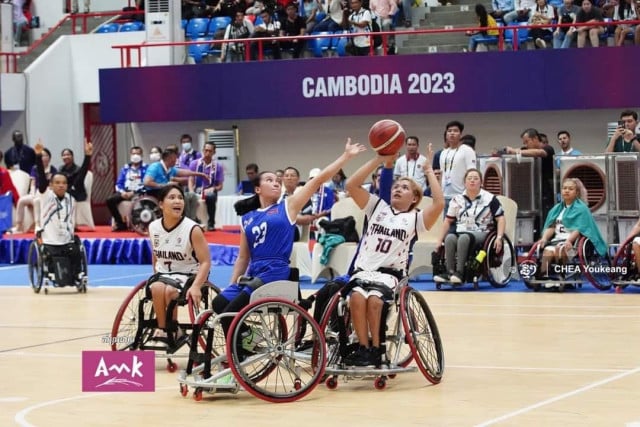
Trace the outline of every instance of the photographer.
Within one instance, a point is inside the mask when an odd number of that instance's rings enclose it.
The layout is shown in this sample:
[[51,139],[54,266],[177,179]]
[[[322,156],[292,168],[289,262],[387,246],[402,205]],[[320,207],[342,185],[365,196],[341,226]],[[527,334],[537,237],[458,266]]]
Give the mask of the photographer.
[[640,144],[639,142],[640,136],[635,133],[638,123],[638,116],[637,112],[630,110],[625,110],[620,115],[620,119],[618,122],[618,126],[612,135],[604,152],[640,152]]
[[[264,21],[256,26],[252,37],[255,38],[274,37],[278,37],[280,32],[281,27],[280,22],[272,19],[272,15],[268,9],[266,9],[261,12],[260,17]],[[258,50],[261,49],[264,55],[265,49],[270,49],[274,59],[281,59],[281,48],[279,42],[275,39],[272,41],[262,41],[262,45],[258,42],[252,42],[251,47],[251,56],[252,60],[256,60],[258,57]]]
[[[254,31],[254,28],[252,23],[244,18],[244,13],[238,10],[235,14],[234,21],[226,27],[223,39],[225,40],[234,39],[240,39],[249,38]],[[221,45],[221,53],[220,62],[241,62],[245,60],[245,43],[239,42],[234,42],[230,43],[225,43]]]
[[[553,37],[553,49],[564,49],[570,47],[576,33],[576,28],[572,26],[573,27],[558,27],[554,30]],[[558,14],[560,24],[572,24],[576,22],[577,15],[580,10],[580,7],[575,5],[572,0],[564,0],[562,6],[557,9],[557,16]]]
[[[352,12],[347,20],[352,33],[369,33],[371,29],[372,15],[370,11],[362,7],[362,0],[350,0],[350,3]],[[347,52],[355,56],[369,56],[371,41],[370,36],[363,36],[353,37],[347,45]]]

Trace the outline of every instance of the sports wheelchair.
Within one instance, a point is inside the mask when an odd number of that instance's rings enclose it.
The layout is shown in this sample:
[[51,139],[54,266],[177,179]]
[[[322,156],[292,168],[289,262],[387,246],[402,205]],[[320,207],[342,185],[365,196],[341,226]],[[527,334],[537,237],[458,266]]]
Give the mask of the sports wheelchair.
[[[203,400],[203,392],[211,393],[224,392],[237,393],[242,388],[258,398],[275,403],[295,401],[309,394],[321,380],[326,363],[326,351],[325,342],[319,326],[306,310],[299,305],[300,293],[298,283],[293,281],[278,281],[262,285],[251,294],[250,304],[238,313],[215,314],[212,310],[204,310],[196,319],[191,340],[191,349],[186,370],[181,372],[178,379],[181,395],[188,396],[190,386],[194,389],[193,398],[197,401]],[[226,317],[233,318],[226,339],[220,320]],[[198,351],[197,341],[206,342],[203,353]],[[308,348],[304,345],[310,342],[312,346]]]
[[[148,280],[144,280],[132,289],[121,305],[115,317],[112,327],[110,336],[107,341],[113,351],[154,350],[163,353],[167,356],[167,364],[166,369],[170,372],[175,372],[179,366],[170,358],[186,345],[190,345],[191,341],[188,332],[193,330],[193,324],[198,314],[210,307],[210,301],[221,291],[213,284],[206,281],[202,288],[202,297],[201,304],[197,306],[187,299],[186,293],[190,285],[189,281],[182,289],[177,299],[170,302],[167,308],[167,338],[157,338],[153,336],[157,329],[157,321],[155,317],[153,303],[147,286]],[[182,318],[179,310],[178,318],[174,320],[174,309],[188,305],[188,319]],[[205,342],[200,341],[200,345],[204,346]]]
[[[35,293],[39,293],[44,285],[44,293],[48,294],[49,286],[56,288],[70,286],[74,286],[79,293],[86,293],[88,281],[87,255],[84,246],[78,236],[74,236],[74,241],[65,245],[56,246],[42,243],[39,232],[30,244],[27,255],[27,263],[29,279],[32,288]],[[78,271],[74,271],[73,260],[79,260]]]
[[[442,282],[435,282],[436,289],[441,290],[444,284],[453,287],[462,286],[468,283],[472,283],[475,290],[479,289],[479,280],[488,280],[492,287],[497,288],[505,288],[515,274],[516,258],[516,254],[513,244],[507,236],[503,236],[503,245],[501,253],[496,252],[494,245],[498,233],[494,231],[489,233],[481,244],[473,244],[469,251],[468,259],[465,265],[464,277],[462,277],[462,283]],[[433,276],[439,275],[447,272],[445,264],[444,246],[442,246],[432,253]],[[484,251],[485,256],[482,262],[478,263],[476,257],[481,250]]]
[[[442,380],[444,369],[444,352],[441,337],[434,317],[426,301],[420,293],[408,285],[408,278],[403,278],[397,286],[392,300],[384,304],[382,316],[385,320],[381,322],[380,343],[382,354],[382,365],[378,367],[355,367],[345,365],[344,359],[358,344],[351,322],[347,296],[358,282],[351,282],[333,295],[326,307],[320,327],[324,334],[327,348],[327,364],[325,372],[325,385],[332,390],[337,388],[339,375],[347,379],[373,379],[375,388],[379,390],[386,388],[387,379],[393,379],[397,374],[420,371],[430,383],[437,384]],[[409,366],[413,359],[418,367]],[[314,357],[314,361],[320,361],[319,357]]]
[[612,263],[614,270],[611,276],[612,283],[615,287],[615,293],[622,293],[625,288],[630,285],[636,286],[640,286],[640,273],[636,264],[635,253],[633,249],[633,240],[638,237],[640,237],[640,235],[634,235],[626,239],[619,247],[614,256]]
[[549,263],[548,270],[549,278],[541,277],[541,261],[543,249],[539,247],[539,242],[534,243],[527,255],[525,260],[519,264],[519,273],[527,288],[538,291],[544,288],[556,290],[562,292],[566,289],[581,288],[583,283],[589,282],[597,289],[602,291],[611,289],[611,263],[609,257],[598,254],[593,244],[588,238],[581,236],[575,245],[573,250],[569,251],[567,263]]

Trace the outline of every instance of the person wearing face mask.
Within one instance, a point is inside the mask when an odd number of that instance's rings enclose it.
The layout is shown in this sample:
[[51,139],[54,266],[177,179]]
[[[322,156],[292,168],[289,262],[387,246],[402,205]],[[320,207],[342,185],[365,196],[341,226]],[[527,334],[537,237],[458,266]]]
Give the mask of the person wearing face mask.
[[137,194],[141,193],[144,189],[143,180],[147,167],[143,160],[143,148],[134,145],[130,150],[130,162],[123,167],[116,182],[115,191],[106,201],[107,206],[114,220],[113,231],[126,231],[127,227],[123,219],[118,210],[118,205],[125,200],[130,200]]
[[178,167],[182,169],[189,169],[191,162],[198,159],[202,158],[202,154],[193,148],[192,137],[186,133],[181,136],[181,144],[182,152],[180,156],[179,161]]
[[162,154],[162,148],[157,146],[155,146],[151,148],[149,157],[150,163],[154,163],[161,160]]
[[14,146],[8,149],[5,153],[5,163],[8,169],[12,169],[16,164],[19,168],[29,174],[35,164],[36,158],[34,150],[29,146],[24,144],[24,139],[21,131],[15,130],[12,135]]

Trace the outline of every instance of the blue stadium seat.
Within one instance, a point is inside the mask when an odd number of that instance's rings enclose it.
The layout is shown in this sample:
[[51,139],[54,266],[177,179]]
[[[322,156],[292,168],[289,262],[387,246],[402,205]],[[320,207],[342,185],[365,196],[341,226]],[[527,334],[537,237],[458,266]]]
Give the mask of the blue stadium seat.
[[96,31],[96,33],[109,33],[118,32],[120,28],[120,24],[116,23],[106,23],[99,27]]
[[190,57],[192,57],[197,64],[201,63],[204,58],[210,54],[210,45],[211,38],[206,37],[194,39],[193,41],[198,41],[203,43],[192,44],[188,45],[188,53]]
[[[315,57],[323,57],[325,52],[330,50],[333,38],[329,37],[323,37],[321,38],[314,38],[308,40],[307,49],[312,52]],[[314,32],[310,35],[331,35],[331,32],[325,31],[327,32]]]
[[209,18],[193,18],[187,23],[186,30],[186,37],[190,39],[195,39],[203,37],[208,34],[208,27],[210,22]]
[[[518,42],[518,49],[520,49],[525,42],[532,40],[529,36],[529,28],[520,28],[517,30]],[[505,32],[505,43],[509,44],[513,44],[513,37],[514,35],[513,30],[507,29]],[[523,26],[528,25],[527,22],[516,24]]]
[[144,29],[144,25],[140,22],[135,21],[133,22],[128,22],[122,25],[119,30],[120,32],[141,31]]
[[[338,36],[333,38],[332,39],[331,49],[335,51],[338,55],[342,57],[347,55],[346,48],[349,38],[342,36],[343,37]],[[339,35],[344,34],[349,32],[345,30],[335,31],[334,35]]]
[[315,21],[318,23],[322,21],[327,15],[326,13],[322,12],[316,12]]
[[218,17],[213,17],[210,22],[208,35],[213,36],[215,32],[221,29],[225,29],[232,21],[231,17],[225,16],[220,16]]
[[[487,46],[487,47],[491,45],[497,45],[498,43],[499,36],[487,35],[486,35],[481,38],[476,38],[477,45],[482,45],[480,44]],[[502,27],[502,24],[498,23],[497,24],[498,27]]]
[[182,19],[181,22],[181,26],[182,30],[186,30],[186,28],[188,21],[187,19]]

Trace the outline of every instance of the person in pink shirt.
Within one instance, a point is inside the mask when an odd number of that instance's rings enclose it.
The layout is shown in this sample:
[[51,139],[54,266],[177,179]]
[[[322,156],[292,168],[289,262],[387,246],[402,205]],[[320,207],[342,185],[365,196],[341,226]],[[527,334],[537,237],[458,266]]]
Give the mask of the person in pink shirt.
[[[393,18],[399,9],[395,0],[370,0],[370,10],[379,24],[381,31],[389,31],[393,30]],[[388,40],[389,52],[391,53],[395,53],[395,39],[393,36],[389,36]]]

